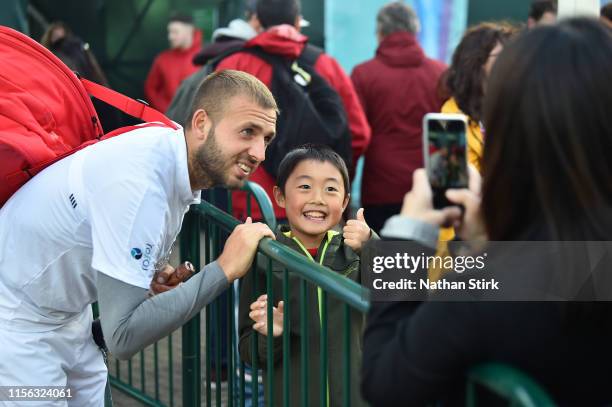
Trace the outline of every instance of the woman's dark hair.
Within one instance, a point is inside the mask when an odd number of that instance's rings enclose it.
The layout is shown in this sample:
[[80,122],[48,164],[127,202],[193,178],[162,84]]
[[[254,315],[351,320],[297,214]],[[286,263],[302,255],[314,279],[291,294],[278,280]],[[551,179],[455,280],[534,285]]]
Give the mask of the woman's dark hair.
[[482,101],[484,94],[484,84],[486,77],[484,67],[491,52],[499,42],[504,45],[516,31],[514,27],[506,23],[482,23],[467,30],[453,55],[451,65],[443,77],[443,81],[446,88],[446,92],[455,99],[461,111],[471,119],[477,122],[482,119]]
[[523,237],[535,227],[544,232],[547,238],[559,240],[599,240],[612,233],[607,215],[612,205],[612,129],[610,125],[610,111],[612,96],[609,85],[612,68],[612,31],[596,20],[578,18],[565,21],[555,26],[540,27],[525,33],[502,52],[490,75],[484,105],[484,122],[487,132],[483,158],[482,212],[490,240],[513,240]]
[[328,162],[338,169],[341,175],[345,191],[345,197],[349,194],[350,188],[350,182],[347,167],[342,157],[330,148],[324,145],[309,144],[305,144],[290,151],[283,159],[280,163],[276,180],[276,184],[284,195],[286,182],[291,174],[300,163],[304,161],[311,160],[322,162]]

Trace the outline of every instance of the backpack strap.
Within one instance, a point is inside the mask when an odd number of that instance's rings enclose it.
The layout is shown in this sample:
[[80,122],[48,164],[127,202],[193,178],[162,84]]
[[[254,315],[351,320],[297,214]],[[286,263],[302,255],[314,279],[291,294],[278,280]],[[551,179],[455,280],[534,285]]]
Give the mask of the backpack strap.
[[320,55],[324,53],[323,49],[313,45],[307,43],[304,47],[301,54],[298,58],[298,61],[310,67],[314,67]]
[[[49,160],[44,161],[34,166],[16,172],[7,176],[7,180],[12,184],[21,185],[26,182],[47,167],[56,162],[73,154],[78,151],[83,149],[88,146],[94,144],[99,140],[93,139],[82,144],[76,148],[59,155]],[[149,127],[170,127],[175,130],[179,129],[172,123],[174,127],[168,125],[164,123],[148,122],[140,125],[126,126],[115,130],[106,134],[99,139],[101,140],[105,140],[133,130]]]
[[[226,58],[234,54],[244,52],[256,56],[272,66],[276,66],[280,65],[289,68],[293,61],[285,58],[281,56],[268,53],[260,46],[249,47],[241,46],[237,46],[228,49],[208,62],[206,66],[210,66],[210,72],[214,72],[221,61]],[[311,68],[313,68],[320,55],[324,53],[323,49],[307,43],[302,50],[301,54],[298,56],[297,61]]]
[[215,72],[217,68],[221,61],[228,57],[237,53],[244,52],[250,48],[247,48],[242,45],[235,45],[237,46],[231,47],[220,53],[220,54],[209,60],[205,66],[208,68],[210,73]]
[[174,130],[178,129],[177,125],[160,112],[152,108],[145,103],[131,98],[113,90],[83,78],[79,78],[88,93],[92,96],[115,107],[129,115],[147,122],[160,122]]

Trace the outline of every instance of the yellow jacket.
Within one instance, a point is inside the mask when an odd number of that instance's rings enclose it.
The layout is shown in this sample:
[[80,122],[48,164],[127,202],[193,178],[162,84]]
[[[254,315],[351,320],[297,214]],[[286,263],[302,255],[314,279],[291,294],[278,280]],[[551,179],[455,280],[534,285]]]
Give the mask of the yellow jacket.
[[[474,166],[480,173],[481,169],[481,161],[484,143],[482,132],[479,123],[469,118],[468,119],[467,140],[468,162]],[[464,114],[462,113],[453,97],[445,102],[441,109],[442,113],[455,113]]]
[[[467,144],[468,162],[474,166],[481,173],[481,161],[484,143],[483,136],[479,123],[473,120],[468,117],[467,140]],[[439,240],[437,251],[437,255],[448,256],[448,248],[446,242],[452,240],[455,235],[453,227],[440,229]],[[441,109],[442,113],[456,113],[463,114],[453,97],[445,102]],[[435,280],[439,279],[443,271],[431,268],[429,272],[430,279]]]

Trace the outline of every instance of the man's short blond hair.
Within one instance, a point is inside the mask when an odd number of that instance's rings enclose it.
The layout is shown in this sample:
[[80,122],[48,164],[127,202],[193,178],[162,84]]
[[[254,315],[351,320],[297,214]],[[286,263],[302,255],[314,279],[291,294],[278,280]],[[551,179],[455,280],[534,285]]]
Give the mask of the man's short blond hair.
[[271,92],[265,84],[255,77],[245,72],[233,70],[224,70],[208,75],[201,83],[195,95],[187,120],[185,121],[187,130],[191,128],[191,121],[195,112],[200,109],[204,109],[213,122],[217,123],[223,118],[226,106],[228,101],[237,96],[245,96],[250,99],[263,109],[267,109],[274,110],[278,116],[279,111],[275,100]]

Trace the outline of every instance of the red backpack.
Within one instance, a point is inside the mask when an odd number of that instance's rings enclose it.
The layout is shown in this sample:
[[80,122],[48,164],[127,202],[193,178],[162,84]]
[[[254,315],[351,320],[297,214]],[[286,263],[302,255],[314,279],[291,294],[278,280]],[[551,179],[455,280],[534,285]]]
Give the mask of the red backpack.
[[2,64],[0,71],[0,207],[28,180],[49,165],[99,140],[124,133],[132,128],[119,129],[105,136],[89,94],[121,110],[130,115],[148,122],[159,122],[174,129],[179,127],[159,112],[138,101],[79,77],[54,55],[40,44],[21,33],[7,27],[0,26],[0,60]]

